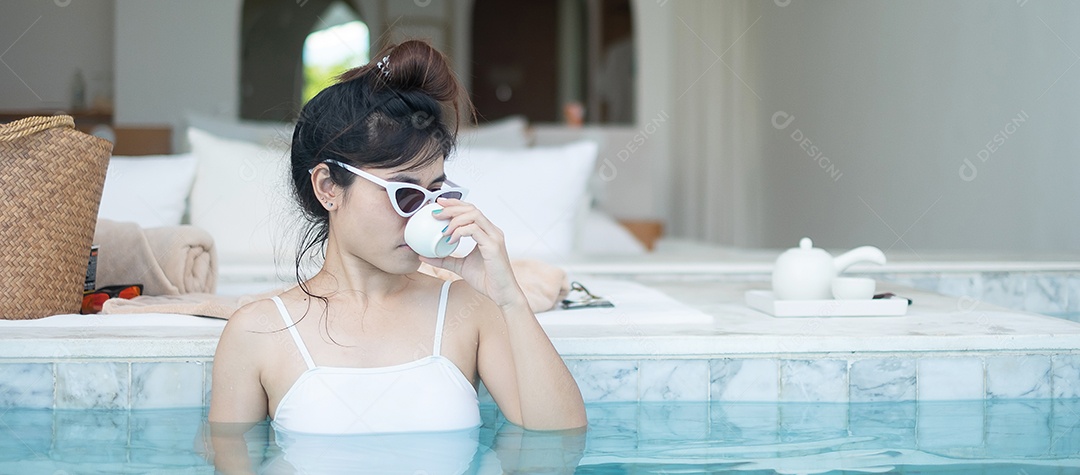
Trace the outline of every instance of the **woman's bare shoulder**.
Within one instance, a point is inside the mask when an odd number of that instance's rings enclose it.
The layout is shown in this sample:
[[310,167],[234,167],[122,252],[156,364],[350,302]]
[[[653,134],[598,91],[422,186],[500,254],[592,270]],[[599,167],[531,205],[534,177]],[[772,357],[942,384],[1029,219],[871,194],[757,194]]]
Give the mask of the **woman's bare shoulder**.
[[457,280],[451,285],[447,305],[447,320],[454,317],[476,321],[479,325],[483,325],[502,316],[497,305],[485,295],[474,288],[463,280]]
[[283,326],[283,320],[277,307],[273,300],[269,299],[264,299],[251,302],[238,308],[229,318],[226,328],[231,326],[239,330],[259,331],[260,332],[272,330]]
[[249,303],[236,310],[230,317],[220,337],[219,351],[222,346],[241,351],[257,352],[259,349],[273,344],[273,337],[277,332],[285,329],[285,325],[275,304],[270,298]]

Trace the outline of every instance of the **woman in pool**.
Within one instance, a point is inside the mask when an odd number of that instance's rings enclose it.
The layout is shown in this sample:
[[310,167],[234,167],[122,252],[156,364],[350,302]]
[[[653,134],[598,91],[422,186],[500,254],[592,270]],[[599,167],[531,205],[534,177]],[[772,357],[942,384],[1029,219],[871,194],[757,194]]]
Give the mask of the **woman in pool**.
[[[291,174],[296,200],[311,223],[301,252],[324,250],[324,265],[314,277],[270,300],[257,301],[236,311],[221,335],[214,361],[212,399],[208,420],[213,423],[255,423],[269,416],[277,428],[289,431],[329,434],[444,431],[474,428],[480,424],[475,388],[482,381],[508,421],[527,429],[549,430],[585,427],[585,409],[576,383],[535,318],[513,274],[501,231],[466,200],[443,173],[443,163],[455,144],[458,118],[470,107],[444,56],[423,41],[408,41],[381,51],[372,63],[351,70],[303,107],[292,139]],[[404,244],[403,230],[408,218],[431,199],[444,207],[436,216],[446,221],[445,235],[454,242],[469,235],[478,245],[466,258],[424,259]],[[464,277],[452,284],[416,271],[422,261]],[[522,192],[531,193],[524,176]]]

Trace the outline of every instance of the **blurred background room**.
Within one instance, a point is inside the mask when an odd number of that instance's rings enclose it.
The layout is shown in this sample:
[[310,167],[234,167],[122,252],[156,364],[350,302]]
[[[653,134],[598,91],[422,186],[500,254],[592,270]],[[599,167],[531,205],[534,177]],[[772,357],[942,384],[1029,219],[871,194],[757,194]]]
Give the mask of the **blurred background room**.
[[1070,1],[1030,0],[1005,1],[569,0],[506,2],[490,0],[59,0],[6,2],[0,21],[0,113],[7,120],[42,111],[67,110],[85,130],[102,123],[115,128],[117,156],[188,152],[186,128],[193,124],[290,123],[302,103],[346,67],[365,63],[382,44],[412,37],[428,38],[451,58],[479,113],[479,125],[524,123],[526,146],[537,147],[592,137],[601,144],[588,183],[588,206],[621,222],[649,244],[678,242],[737,248],[786,248],[811,235],[819,246],[838,248],[868,245],[907,254],[967,252],[995,256],[1054,256],[1080,250],[1080,221],[1073,207],[1080,199],[1080,134],[1080,29],[1080,5]]

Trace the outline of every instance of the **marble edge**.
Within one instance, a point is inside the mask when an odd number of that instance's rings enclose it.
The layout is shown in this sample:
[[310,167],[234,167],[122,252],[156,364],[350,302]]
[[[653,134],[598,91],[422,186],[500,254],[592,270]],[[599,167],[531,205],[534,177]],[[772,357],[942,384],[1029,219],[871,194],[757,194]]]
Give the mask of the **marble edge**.
[[[958,352],[963,354],[1015,352],[1028,352],[1062,354],[1080,353],[1080,335],[1063,335],[925,336],[843,337],[774,335],[682,336],[583,337],[553,337],[551,341],[560,355],[566,358],[589,357],[638,358],[734,357],[771,355],[852,354],[876,355],[886,353],[913,354]],[[212,359],[217,346],[217,338],[177,340],[170,340],[164,345],[160,339],[101,338],[97,339],[23,339],[0,345],[0,363],[9,361],[119,358],[179,358]]]
[[830,353],[875,353],[974,352],[1045,352],[1058,354],[1080,352],[1080,334],[1065,335],[1042,335],[904,336],[882,336],[878,337],[856,336],[848,337],[772,335],[623,337],[602,338],[590,337],[551,338],[556,350],[565,357],[582,355],[599,356],[631,356],[744,355]]
[[33,339],[5,340],[0,338],[6,344],[0,345],[0,364],[7,360],[20,361],[32,359],[53,361],[88,358],[94,359],[161,358],[179,358],[212,359],[216,350],[218,339],[203,339],[167,340],[164,344],[162,339],[101,338],[93,339]]
[[[558,265],[568,272],[575,273],[600,275],[611,274],[649,274],[664,273],[698,275],[703,274],[726,274],[735,275],[758,274],[771,274],[773,266],[772,261],[765,263],[704,263],[698,262],[676,263],[567,263]],[[935,263],[898,263],[881,266],[869,266],[857,265],[850,268],[850,272],[873,274],[881,274],[915,272],[923,273],[944,272],[1069,272],[1080,271],[1080,261],[1042,262],[1035,261],[1001,262],[988,261],[978,262],[943,261]]]

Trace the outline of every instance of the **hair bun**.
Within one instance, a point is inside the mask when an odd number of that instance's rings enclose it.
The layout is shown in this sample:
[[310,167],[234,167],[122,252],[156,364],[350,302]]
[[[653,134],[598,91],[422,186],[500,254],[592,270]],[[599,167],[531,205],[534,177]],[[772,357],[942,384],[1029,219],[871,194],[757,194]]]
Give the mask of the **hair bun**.
[[458,99],[461,92],[459,84],[447,58],[425,41],[417,40],[409,40],[399,44],[387,47],[374,58],[375,66],[373,73],[381,75],[387,85],[401,92],[418,90],[441,102],[452,102]]

